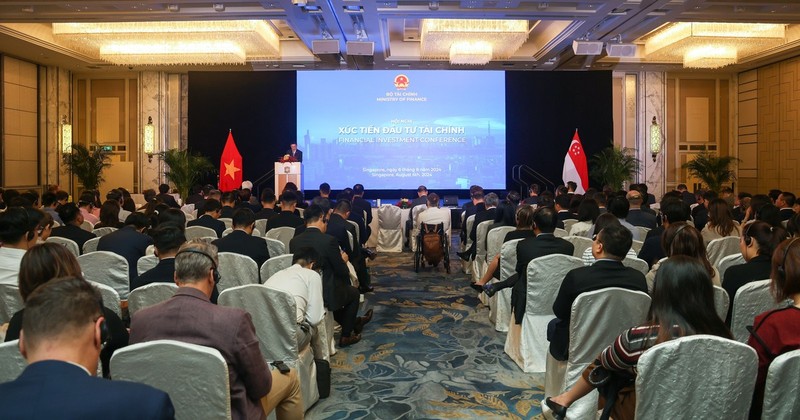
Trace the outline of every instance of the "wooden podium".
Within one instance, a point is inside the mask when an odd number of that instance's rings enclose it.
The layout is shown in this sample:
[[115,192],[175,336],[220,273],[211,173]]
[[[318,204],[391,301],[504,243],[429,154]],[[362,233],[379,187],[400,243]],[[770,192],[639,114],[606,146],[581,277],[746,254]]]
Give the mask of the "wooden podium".
[[289,182],[295,183],[299,191],[303,189],[302,180],[302,163],[298,162],[285,162],[287,163],[276,162],[274,167],[275,177],[275,193],[277,197],[283,190],[285,185]]

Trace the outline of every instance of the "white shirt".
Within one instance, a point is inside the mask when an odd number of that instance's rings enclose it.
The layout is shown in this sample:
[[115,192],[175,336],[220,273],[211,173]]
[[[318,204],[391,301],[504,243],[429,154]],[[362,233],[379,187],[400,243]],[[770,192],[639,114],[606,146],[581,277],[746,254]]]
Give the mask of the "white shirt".
[[16,286],[18,287],[18,276],[20,269],[20,263],[26,251],[20,249],[5,247],[0,247],[0,284],[6,284]]
[[444,228],[444,232],[450,232],[450,222],[451,214],[450,209],[430,207],[421,212],[417,218],[415,228],[418,228],[423,223],[434,225],[442,223]]
[[324,316],[324,306],[322,294],[322,283],[321,276],[315,271],[304,268],[298,264],[295,264],[290,267],[276,273],[267,280],[264,285],[271,288],[283,291],[290,294],[294,297],[296,303],[297,317],[297,322],[299,323],[305,320],[313,326],[319,325]]

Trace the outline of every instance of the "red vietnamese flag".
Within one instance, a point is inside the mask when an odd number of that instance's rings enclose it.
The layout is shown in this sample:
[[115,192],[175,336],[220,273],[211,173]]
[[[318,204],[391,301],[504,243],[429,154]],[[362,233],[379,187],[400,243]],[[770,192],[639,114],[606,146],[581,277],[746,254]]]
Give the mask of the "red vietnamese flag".
[[576,129],[568,151],[565,157],[562,175],[564,185],[569,181],[576,182],[577,186],[575,193],[580,194],[584,194],[589,185],[588,176],[588,170],[586,157],[578,134],[578,130]]
[[220,174],[219,187],[220,191],[225,192],[236,190],[241,186],[243,178],[242,173],[242,157],[236,146],[231,132],[230,131],[221,157],[220,168]]

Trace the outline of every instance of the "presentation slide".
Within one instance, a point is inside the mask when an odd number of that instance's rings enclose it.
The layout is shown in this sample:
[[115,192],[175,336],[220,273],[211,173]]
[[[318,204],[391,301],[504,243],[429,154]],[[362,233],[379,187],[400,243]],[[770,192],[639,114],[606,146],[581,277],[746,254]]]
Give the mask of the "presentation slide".
[[414,189],[421,184],[433,189],[467,189],[474,183],[488,189],[501,189],[506,187],[505,170],[505,72],[483,71],[302,71],[297,73],[297,147],[302,150],[305,189],[313,189],[323,182],[328,182],[333,189],[341,189],[360,182],[368,189]]

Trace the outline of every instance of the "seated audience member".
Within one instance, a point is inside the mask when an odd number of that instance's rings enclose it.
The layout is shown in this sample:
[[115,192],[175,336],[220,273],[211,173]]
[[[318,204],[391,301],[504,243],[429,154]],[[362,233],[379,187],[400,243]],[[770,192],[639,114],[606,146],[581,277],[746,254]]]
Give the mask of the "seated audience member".
[[[716,267],[713,267],[707,257],[706,248],[703,242],[700,232],[689,222],[672,223],[665,231],[662,237],[662,247],[666,252],[667,257],[678,255],[685,255],[696,259],[707,268],[710,277],[714,285],[721,286],[721,277]],[[649,291],[652,291],[656,273],[660,266],[657,261],[646,275],[646,279]]]
[[[661,203],[661,218],[662,226],[648,232],[648,235],[644,242],[642,247],[639,252],[638,257],[648,263],[648,267],[652,268],[654,264],[666,256],[666,252],[662,246],[662,238],[664,230],[674,223],[688,221],[690,214],[690,208],[683,200],[674,197],[663,199]],[[655,230],[655,234],[651,235]]]
[[770,189],[768,193],[768,197],[770,198],[770,203],[774,205],[775,205],[779,197],[782,192],[780,189]]
[[708,190],[710,191],[705,191],[698,195],[699,198],[697,206],[693,208],[691,214],[694,221],[694,224],[697,230],[701,230],[705,227],[708,220],[708,209],[711,201],[718,198],[717,192]]
[[93,233],[80,228],[84,220],[82,212],[74,203],[68,203],[59,207],[58,211],[60,218],[64,221],[64,225],[52,229],[51,236],[60,237],[72,240],[77,244],[80,251],[82,252],[84,243],[89,240],[97,236]]
[[63,224],[56,210],[61,203],[58,201],[56,193],[51,192],[47,192],[42,195],[42,210],[49,214],[54,221],[60,225],[64,225]]
[[564,220],[571,219],[575,219],[575,215],[569,212],[570,204],[572,198],[572,194],[562,194],[555,197],[555,208],[557,212],[558,221],[557,228],[564,229]]
[[220,218],[232,218],[235,209],[236,203],[237,193],[233,192],[224,192],[220,200],[222,205]]
[[132,212],[122,209],[124,202],[124,197],[122,192],[118,189],[111,189],[106,195],[106,200],[116,201],[120,208],[118,220],[123,223]]
[[190,195],[184,200],[184,204],[187,205],[191,204],[195,206],[205,200],[205,196],[203,193],[203,187],[198,184],[193,186],[190,191]]
[[793,217],[787,221],[786,229],[790,237],[796,237],[800,236],[800,213],[793,215]]
[[242,188],[238,191],[238,200],[234,208],[236,209],[243,208],[247,208],[253,211],[254,213],[261,210],[261,205],[257,202],[250,202],[253,201],[252,193],[250,188],[245,188],[244,185],[250,185],[249,181],[245,181]]
[[[435,193],[429,193],[427,197],[427,208],[418,215],[415,228],[415,232],[418,232],[421,225],[423,223],[431,225],[443,224],[443,232],[448,233],[450,230],[450,210],[446,209],[440,208],[440,203],[439,196]],[[513,222],[513,211],[512,213],[512,224]]]
[[314,328],[323,320],[325,313],[322,295],[322,282],[320,273],[316,271],[318,258],[317,252],[312,247],[306,247],[298,250],[293,255],[291,267],[279,271],[264,282],[265,286],[283,291],[292,295],[295,299],[298,330],[298,343],[300,350],[310,343]]
[[153,242],[152,238],[144,233],[149,226],[150,219],[142,213],[135,212],[130,214],[126,219],[124,227],[114,232],[107,234],[100,238],[97,248],[98,251],[109,251],[121,256],[127,260],[129,267],[129,279],[133,279],[137,277],[137,263],[139,259],[146,254],[146,250]]
[[528,189],[529,196],[523,200],[523,204],[530,205],[537,205],[539,200],[538,198],[539,190],[539,184],[531,184]]
[[[517,205],[507,199],[502,201],[498,204],[493,222],[489,227],[488,232],[492,230],[498,227],[512,227],[516,226],[516,215]],[[449,209],[441,209],[448,212],[447,220],[450,220]],[[518,193],[513,192],[518,198]],[[488,239],[488,233],[487,234]]]
[[[524,239],[534,237],[533,226],[533,219],[534,211],[531,205],[525,205],[518,208],[516,215],[516,230],[507,233],[504,238],[503,243],[516,239]],[[500,254],[498,254],[491,261],[484,276],[477,282],[472,282],[469,286],[479,292],[484,292],[483,286],[489,282],[492,277],[499,280],[500,278],[499,264],[500,260]]]
[[[557,418],[563,419],[567,415],[569,406],[578,399],[594,390],[588,379],[589,373],[596,368],[602,368],[619,380],[628,380],[629,387],[625,387],[620,391],[613,407],[603,407],[604,399],[600,399],[600,409],[610,410],[611,417],[618,419],[633,419],[635,410],[635,389],[632,385],[635,378],[638,361],[643,352],[657,344],[677,338],[698,334],[707,334],[732,339],[731,334],[714,311],[714,293],[705,268],[696,260],[682,256],[669,258],[664,264],[656,285],[647,321],[644,325],[631,328],[622,333],[609,347],[602,351],[596,360],[584,370],[583,374],[572,388],[557,396],[547,398],[545,402]],[[656,386],[659,384],[645,384],[645,386]]]
[[[93,192],[89,191],[84,191],[80,196],[78,204],[83,220],[87,221],[93,225],[99,223],[99,218],[94,214],[95,208],[95,196]],[[70,223],[62,219],[63,223],[61,224],[63,225]]]
[[583,199],[578,207],[577,217],[578,222],[574,223],[568,233],[572,235],[584,233],[591,229],[600,214],[600,210],[597,201],[591,198]]
[[123,187],[119,187],[118,190],[122,193],[123,201],[121,209],[131,213],[136,211],[135,204],[129,191]]
[[186,242],[184,232],[176,226],[172,225],[164,224],[153,230],[152,237],[154,242],[155,254],[159,260],[158,264],[153,268],[145,272],[131,280],[130,288],[132,290],[145,285],[158,282],[167,283],[174,283],[175,263],[175,256],[182,244]]
[[181,231],[185,231],[186,223],[186,214],[182,211],[178,209],[172,208],[168,208],[158,212],[157,221],[157,226],[159,227],[164,226],[168,224],[178,227]]
[[788,238],[785,229],[772,227],[761,221],[755,221],[746,225],[743,230],[739,245],[741,253],[747,263],[729,267],[723,274],[722,286],[728,294],[730,302],[725,324],[730,325],[734,300],[738,289],[750,282],[768,279],[771,273],[773,252],[781,242]]
[[[349,263],[352,264],[359,282],[359,291],[362,293],[372,292],[371,281],[369,272],[367,268],[365,255],[359,241],[356,241],[356,227],[349,223],[347,218],[352,210],[350,201],[346,199],[338,200],[332,214],[330,215],[325,233],[336,238],[340,247],[348,256]],[[313,200],[313,203],[322,202],[323,213],[327,214],[326,206],[328,206],[327,199],[318,197]],[[353,246],[350,245],[350,239],[351,235],[353,239]]]
[[276,198],[275,194],[273,190],[269,188],[265,188],[261,194],[260,200],[262,208],[255,214],[257,220],[262,219],[268,219],[277,213],[275,211]]
[[752,194],[745,192],[739,192],[735,199],[734,204],[732,211],[734,218],[737,222],[742,223],[751,200]]
[[351,206],[353,210],[359,212],[359,214],[364,221],[365,230],[361,232],[361,243],[365,244],[371,235],[372,231],[370,225],[373,221],[372,206],[369,201],[365,200],[363,197],[365,192],[362,184],[358,183],[353,186],[353,198],[351,201]]
[[36,243],[36,227],[38,226],[31,221],[27,210],[20,207],[9,207],[4,212],[0,212],[0,284],[5,284],[15,286],[18,284],[18,274],[20,270],[20,263],[27,250]]
[[630,231],[622,226],[612,224],[607,226],[596,234],[592,246],[593,254],[597,261],[591,266],[574,269],[567,273],[561,285],[553,305],[553,312],[556,317],[548,326],[549,352],[557,360],[568,360],[569,338],[569,328],[572,306],[575,300],[581,293],[613,287],[618,287],[636,291],[647,292],[647,285],[643,274],[635,269],[623,266],[622,261],[633,243]]
[[[291,182],[287,182],[284,186],[283,192],[281,190],[281,195],[287,191],[291,191],[295,194],[296,198],[296,208],[306,208],[307,206],[304,199],[303,193],[299,189],[295,183]],[[296,213],[299,214],[299,212]]]
[[[71,277],[82,278],[82,272],[76,258],[60,244],[46,243],[32,247],[23,258],[20,265],[19,284],[19,291],[23,302],[27,302],[30,295],[40,286],[56,278],[63,277]],[[124,324],[114,311],[103,305],[103,315],[106,320],[109,336],[106,344],[100,352],[103,376],[109,377],[109,362],[114,351],[128,345],[129,336]],[[5,341],[11,341],[19,338],[23,323],[25,308],[12,315],[6,334]]]
[[331,189],[330,185],[326,182],[323,182],[319,187],[319,197],[327,198],[327,199],[331,200],[330,193],[331,195]]
[[124,223],[119,221],[119,214],[121,209],[117,201],[108,200],[101,205],[100,211],[99,222],[93,228],[110,227],[118,229],[124,226]]
[[724,199],[716,198],[709,203],[708,210],[708,222],[701,232],[705,245],[715,239],[731,236],[740,237],[740,230],[739,223],[735,221],[730,207]]
[[751,197],[748,205],[745,211],[745,214],[741,223],[745,223],[756,219],[756,215],[763,205],[772,204],[768,195],[762,194],[756,194]]
[[626,198],[629,203],[629,211],[626,220],[634,226],[640,226],[652,229],[656,228],[656,217],[654,213],[650,213],[650,209],[643,210],[642,206],[646,205],[642,193],[637,190],[628,191]]
[[203,214],[194,220],[187,222],[187,227],[196,226],[206,227],[212,229],[216,232],[218,238],[221,238],[223,233],[226,228],[224,222],[218,220],[221,214],[221,203],[215,199],[211,198],[205,201],[203,208]]
[[[417,197],[412,200],[409,209],[408,216],[408,220],[406,220],[405,225],[406,238],[410,238],[409,237],[409,234],[413,229],[415,222],[413,219],[414,214],[413,210],[415,206],[426,205],[427,201],[428,190],[425,185],[420,185],[417,189]],[[482,202],[483,194],[481,189],[481,200]],[[408,245],[408,239],[407,240]]]
[[288,227],[297,228],[304,225],[304,221],[299,215],[295,214],[298,200],[297,194],[293,191],[289,190],[281,194],[280,199],[280,212],[269,219],[267,223],[267,231],[277,227]]
[[175,414],[168,395],[147,385],[123,381],[109,381],[94,377],[99,356],[105,344],[106,313],[97,302],[102,302],[101,295],[84,280],[74,277],[63,277],[51,281],[36,290],[28,296],[19,344],[20,351],[29,364],[17,379],[0,385],[0,403],[3,407],[3,418],[35,419],[40,418],[99,419],[106,418],[131,419],[173,419]]
[[270,257],[266,241],[261,238],[252,236],[253,230],[255,226],[255,217],[253,212],[248,208],[240,208],[233,213],[232,224],[233,230],[228,235],[214,241],[213,244],[217,246],[218,252],[231,252],[247,256],[254,260],[259,268]]
[[304,232],[294,237],[290,242],[290,252],[294,253],[305,247],[312,247],[319,255],[319,262],[322,270],[323,292],[323,300],[327,308],[333,312],[334,318],[342,327],[342,331],[339,346],[345,347],[360,341],[362,328],[372,319],[372,312],[371,308],[362,318],[357,316],[360,295],[358,290],[351,285],[349,273],[346,263],[349,258],[345,252],[341,250],[335,237],[325,233],[328,225],[327,215],[319,205],[310,205],[305,212],[306,228]]
[[[750,418],[760,419],[761,415],[766,377],[771,362],[781,354],[794,350],[800,349],[800,295],[800,241],[796,238],[782,242],[775,250],[772,257],[771,290],[776,302],[780,304],[790,299],[788,306],[766,312],[756,316],[753,323],[753,329],[747,343],[755,349],[758,355],[758,372],[753,402],[751,406]],[[794,390],[785,389],[784,392],[794,392]]]
[[34,244],[44,243],[51,234],[54,222],[50,214],[38,209],[26,209],[28,215],[30,224],[35,227],[36,236]]
[[[612,224],[621,226],[619,219],[609,213],[605,213],[597,217],[594,225],[596,230],[599,231]],[[596,260],[593,254],[593,247],[589,246],[584,251],[581,258],[585,266],[590,266],[594,264]],[[637,257],[635,252],[632,247],[628,251],[625,257]]]
[[462,260],[467,261],[474,260],[477,250],[477,228],[479,224],[485,221],[490,221],[494,220],[496,214],[499,201],[497,194],[491,193],[483,195],[483,189],[479,192],[475,192],[475,197],[480,196],[483,201],[483,210],[476,204],[478,210],[475,214],[475,219],[469,234],[469,238],[472,242],[470,248],[462,252],[457,252],[457,254]]
[[169,184],[160,184],[158,188],[159,194],[155,196],[158,200],[172,208],[180,208],[180,206],[175,199],[169,192]]
[[163,339],[171,339],[210,347],[218,349],[228,363],[232,419],[264,419],[267,413],[276,408],[277,419],[303,419],[303,406],[298,377],[295,368],[288,374],[272,373],[264,360],[250,315],[242,309],[215,305],[208,301],[219,278],[216,246],[201,241],[185,243],[176,255],[175,268],[175,282],[180,286],[176,293],[167,301],[142,309],[134,314],[131,325],[131,344]]
[[775,206],[771,204],[764,204],[755,214],[755,220],[758,220],[766,222],[774,227],[783,227],[783,221],[781,217],[780,210]]

